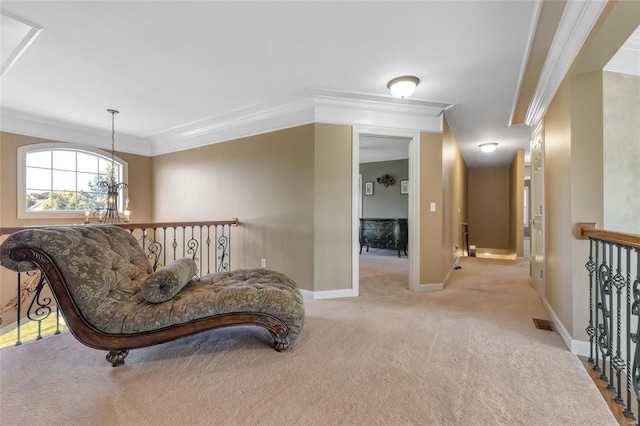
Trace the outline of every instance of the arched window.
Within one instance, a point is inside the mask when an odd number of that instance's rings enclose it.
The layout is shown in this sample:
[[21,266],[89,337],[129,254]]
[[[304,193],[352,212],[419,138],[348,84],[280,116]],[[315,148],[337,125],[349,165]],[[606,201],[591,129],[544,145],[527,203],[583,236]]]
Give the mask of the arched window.
[[[116,157],[112,160],[111,155],[93,148],[61,143],[49,143],[22,146],[18,148],[18,218],[36,218],[84,217],[84,212],[105,208],[107,189],[98,185],[99,181],[109,179],[112,172],[117,182],[125,182],[127,178],[127,163]],[[119,199],[119,211],[123,209],[122,200],[128,195],[121,193]]]

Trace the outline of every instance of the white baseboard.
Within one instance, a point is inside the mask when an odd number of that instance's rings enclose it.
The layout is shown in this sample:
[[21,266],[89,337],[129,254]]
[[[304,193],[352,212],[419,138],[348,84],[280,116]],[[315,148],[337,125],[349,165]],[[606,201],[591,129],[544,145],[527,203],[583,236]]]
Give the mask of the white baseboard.
[[355,297],[354,293],[352,289],[331,290],[325,291],[313,291],[305,290],[301,289],[300,291],[304,299],[311,300],[331,299],[340,298]]
[[565,344],[570,351],[574,354],[584,356],[589,356],[590,350],[590,346],[589,342],[575,339],[573,339],[571,335],[559,318],[549,303],[546,298],[542,300],[543,304]]
[[431,292],[440,291],[444,288],[442,283],[437,283],[433,284],[420,284],[417,290],[417,292]]
[[420,284],[416,291],[417,292],[432,292],[439,291],[443,290],[445,285],[449,279],[451,275],[454,270],[452,266],[441,283]]

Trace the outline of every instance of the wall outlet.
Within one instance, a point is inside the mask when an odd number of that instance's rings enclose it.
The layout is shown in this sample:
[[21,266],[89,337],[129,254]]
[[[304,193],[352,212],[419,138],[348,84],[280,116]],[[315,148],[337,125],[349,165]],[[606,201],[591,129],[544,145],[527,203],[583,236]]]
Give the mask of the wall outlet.
[[261,259],[261,266],[262,268],[266,268],[267,264],[267,263],[266,259],[262,258],[264,259]]

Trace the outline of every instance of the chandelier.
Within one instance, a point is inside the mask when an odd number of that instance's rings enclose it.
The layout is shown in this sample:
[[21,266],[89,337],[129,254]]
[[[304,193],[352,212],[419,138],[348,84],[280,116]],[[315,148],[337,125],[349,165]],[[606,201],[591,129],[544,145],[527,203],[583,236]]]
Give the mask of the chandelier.
[[[111,162],[111,168],[109,176],[105,179],[98,182],[97,185],[100,188],[107,188],[107,194],[106,207],[103,211],[98,203],[98,209],[94,212],[94,216],[99,223],[114,224],[120,223],[121,219],[118,212],[118,198],[120,190],[128,187],[127,183],[121,182],[117,182],[115,171],[115,156],[114,152],[115,138],[115,132],[114,128],[115,114],[119,114],[119,111],[112,109],[106,109],[112,116],[112,131]],[[128,205],[125,209],[125,222],[129,220],[126,209]]]

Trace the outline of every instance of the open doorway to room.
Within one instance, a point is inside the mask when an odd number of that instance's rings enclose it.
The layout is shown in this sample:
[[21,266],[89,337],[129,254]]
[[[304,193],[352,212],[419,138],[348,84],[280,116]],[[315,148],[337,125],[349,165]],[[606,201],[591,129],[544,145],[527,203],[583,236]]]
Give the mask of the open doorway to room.
[[524,250],[524,260],[527,261],[530,259],[530,253],[531,241],[530,243],[531,229],[530,225],[531,223],[531,193],[530,189],[531,185],[530,164],[525,164],[524,198],[524,240],[523,244]]
[[404,136],[395,136],[367,133],[360,133],[358,143],[358,243],[355,248],[358,255],[359,287],[361,292],[381,294],[394,288],[405,289],[410,287],[409,217],[410,145],[412,138]]

